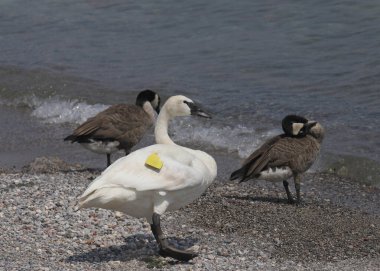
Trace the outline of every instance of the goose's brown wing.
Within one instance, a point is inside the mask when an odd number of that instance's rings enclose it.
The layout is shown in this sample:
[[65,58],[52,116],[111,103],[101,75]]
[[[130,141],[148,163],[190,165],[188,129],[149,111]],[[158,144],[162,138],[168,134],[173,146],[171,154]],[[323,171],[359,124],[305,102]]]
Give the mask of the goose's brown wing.
[[269,149],[271,148],[271,146],[281,139],[285,135],[279,135],[270,139],[263,143],[263,145],[262,145],[247,158],[245,160],[243,163],[243,165],[249,164],[250,163],[254,160],[256,159],[264,153]]
[[120,142],[122,146],[119,147],[134,145],[141,139],[146,129],[152,125],[152,121],[148,115],[142,108],[134,105],[125,105],[121,104],[119,105],[115,105],[97,114],[96,116],[89,119],[75,130],[71,136],[64,139],[67,140],[82,142],[86,142],[90,139],[105,140],[116,140]]
[[230,178],[231,180],[238,179],[242,181],[256,174],[266,167],[266,166],[269,161],[267,155],[268,151],[279,141],[284,137],[284,135],[280,135],[272,138],[267,141],[258,149],[249,156],[244,162],[242,167],[232,173]]
[[245,178],[254,178],[258,176],[262,170],[272,167],[280,167],[287,166],[291,168],[292,170],[300,172],[307,170],[315,159],[317,151],[311,151],[315,141],[310,137],[297,138],[285,136],[280,138],[264,149],[259,157],[248,164],[247,172]]
[[298,172],[303,172],[307,170],[313,163],[317,157],[319,152],[320,144],[311,136],[307,135],[307,136],[299,138],[286,137],[282,139],[274,145],[272,147],[268,153],[267,156],[271,158],[268,163],[268,167],[289,166],[293,171]]

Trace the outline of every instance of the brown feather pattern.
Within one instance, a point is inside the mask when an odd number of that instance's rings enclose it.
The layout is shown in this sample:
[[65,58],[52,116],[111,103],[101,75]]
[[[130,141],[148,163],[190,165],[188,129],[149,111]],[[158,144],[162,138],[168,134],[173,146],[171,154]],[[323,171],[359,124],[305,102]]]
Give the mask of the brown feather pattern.
[[272,167],[276,167],[289,166],[294,173],[303,173],[310,167],[315,160],[319,152],[320,146],[319,142],[315,138],[310,135],[306,135],[305,137],[292,137],[284,135],[279,135],[267,141],[257,150],[248,157],[243,164],[242,168],[231,175],[232,179],[240,178],[243,180],[258,177],[261,171]]
[[89,119],[77,128],[75,130],[72,135],[71,135],[65,139],[70,140],[73,142],[84,142],[91,139],[100,140],[118,141],[120,143],[119,148],[127,151],[141,140],[145,132],[153,123],[150,117],[141,107],[135,105],[120,104],[112,106]]

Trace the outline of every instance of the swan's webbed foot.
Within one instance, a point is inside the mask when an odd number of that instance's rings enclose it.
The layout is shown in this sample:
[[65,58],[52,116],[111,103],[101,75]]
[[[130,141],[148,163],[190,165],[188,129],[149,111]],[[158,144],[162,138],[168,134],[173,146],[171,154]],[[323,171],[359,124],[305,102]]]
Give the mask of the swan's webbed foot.
[[198,256],[196,253],[180,250],[169,245],[167,241],[168,240],[162,240],[160,245],[160,249],[159,254],[164,257],[171,257],[180,261],[188,261]]
[[168,241],[165,239],[162,231],[160,225],[160,215],[156,213],[154,213],[152,219],[153,220],[153,224],[151,224],[151,229],[154,236],[159,246],[159,254],[164,257],[171,257],[177,260],[182,261],[188,261],[192,259],[198,255],[196,253],[180,250],[169,245]]

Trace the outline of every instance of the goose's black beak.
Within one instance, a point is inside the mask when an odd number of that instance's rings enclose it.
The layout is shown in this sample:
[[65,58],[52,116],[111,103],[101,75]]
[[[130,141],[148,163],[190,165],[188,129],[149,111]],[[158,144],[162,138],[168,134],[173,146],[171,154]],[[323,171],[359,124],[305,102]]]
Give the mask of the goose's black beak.
[[310,121],[304,124],[304,128],[303,128],[306,134],[307,133],[308,133],[312,127],[313,127],[318,123],[315,121]]

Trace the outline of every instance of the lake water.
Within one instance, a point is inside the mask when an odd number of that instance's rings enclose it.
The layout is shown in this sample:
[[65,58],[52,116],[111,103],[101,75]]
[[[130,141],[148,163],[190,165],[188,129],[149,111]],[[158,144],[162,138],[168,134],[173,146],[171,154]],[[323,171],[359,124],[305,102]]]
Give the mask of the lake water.
[[[27,1],[5,0],[0,3],[0,160],[0,167],[21,166],[37,156],[52,155],[91,166],[104,166],[105,158],[61,140],[77,125],[109,105],[122,102],[133,103],[138,92],[147,88],[155,90],[164,98],[177,94],[183,94],[199,102],[212,113],[214,118],[209,121],[185,118],[176,120],[171,129],[174,139],[181,144],[200,147],[218,156],[235,161],[234,167],[267,138],[281,132],[281,119],[288,114],[300,114],[324,124],[327,133],[323,146],[322,157],[313,169],[320,169],[327,161],[344,159],[367,161],[376,168],[371,174],[376,176],[380,156],[380,1],[359,1],[186,1],[104,1]],[[151,134],[139,145],[150,144],[154,140]]]

